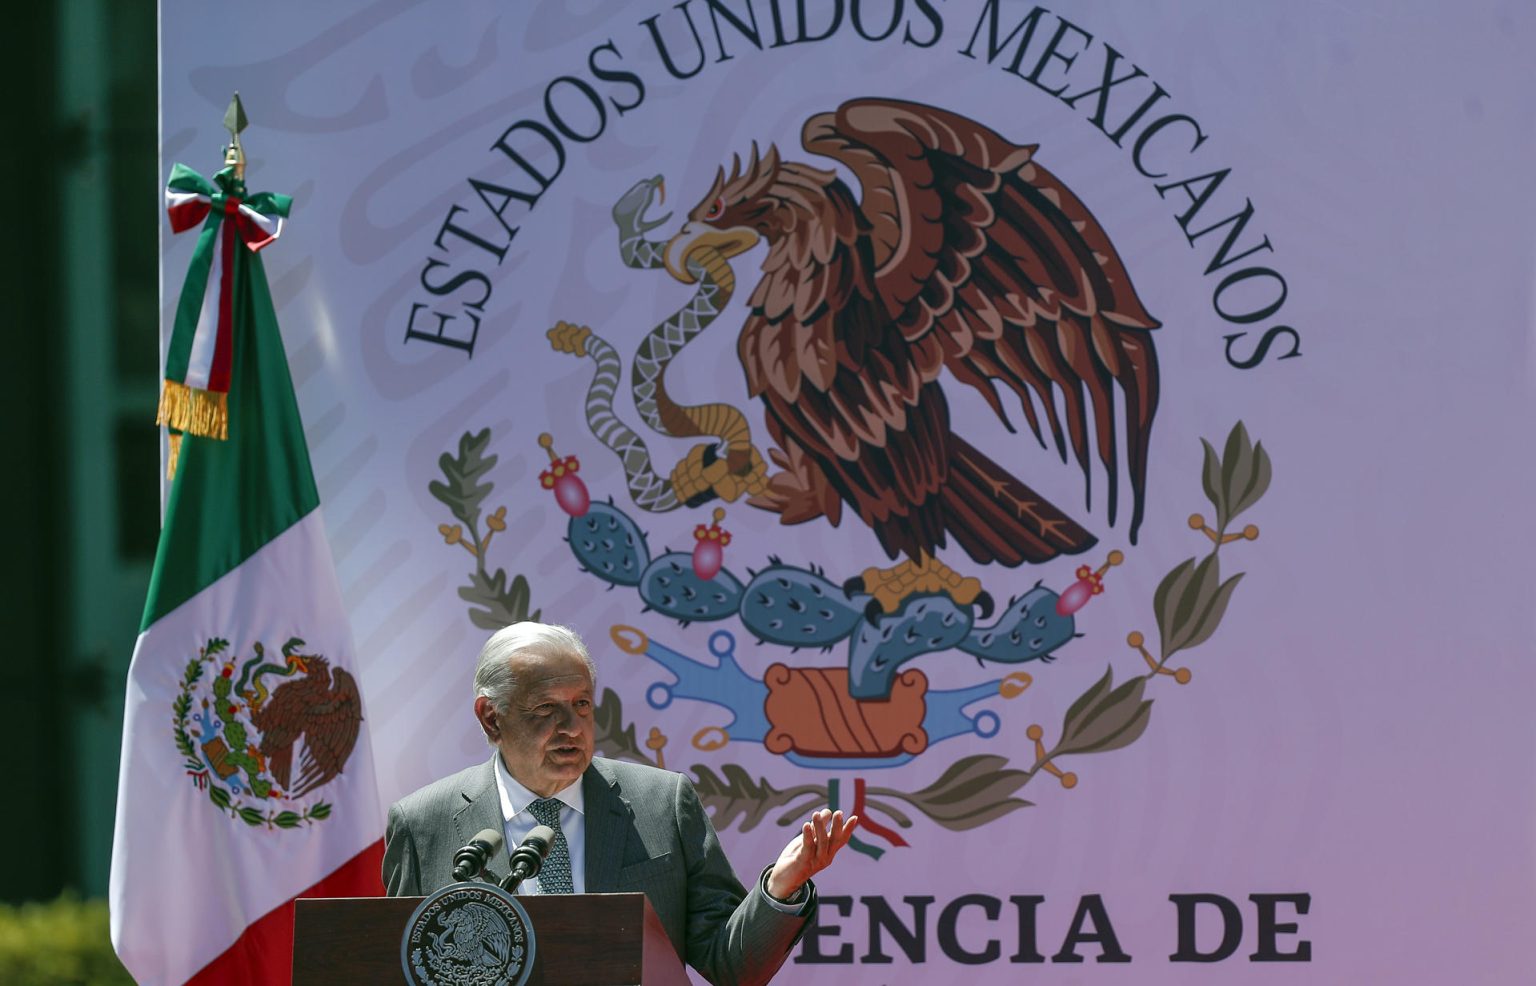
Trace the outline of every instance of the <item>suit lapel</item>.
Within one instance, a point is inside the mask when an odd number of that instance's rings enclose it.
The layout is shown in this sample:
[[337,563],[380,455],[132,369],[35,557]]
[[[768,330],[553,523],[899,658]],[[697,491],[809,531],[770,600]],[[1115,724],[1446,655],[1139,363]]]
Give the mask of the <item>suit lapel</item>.
[[586,891],[590,893],[610,892],[614,885],[623,860],[631,809],[623,797],[617,781],[600,760],[594,760],[583,776],[583,793],[586,819],[586,854],[585,871]]
[[[453,816],[458,847],[466,845],[473,836],[485,829],[504,832],[504,821],[495,776],[495,753],[483,769],[472,775],[472,780],[461,793],[465,803]],[[481,877],[485,882],[499,883],[507,871],[510,855],[510,847],[504,847],[501,853],[489,862]]]

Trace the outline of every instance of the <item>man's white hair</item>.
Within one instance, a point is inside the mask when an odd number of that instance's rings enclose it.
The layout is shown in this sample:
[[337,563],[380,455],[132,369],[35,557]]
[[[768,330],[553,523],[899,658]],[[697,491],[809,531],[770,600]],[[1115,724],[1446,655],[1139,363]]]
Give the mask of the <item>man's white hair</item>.
[[573,653],[583,660],[595,690],[596,668],[581,638],[572,630],[563,626],[526,621],[509,625],[499,630],[488,639],[479,653],[474,674],[475,697],[487,697],[499,714],[509,714],[511,696],[517,684],[511,665],[511,659],[522,652],[543,655]]

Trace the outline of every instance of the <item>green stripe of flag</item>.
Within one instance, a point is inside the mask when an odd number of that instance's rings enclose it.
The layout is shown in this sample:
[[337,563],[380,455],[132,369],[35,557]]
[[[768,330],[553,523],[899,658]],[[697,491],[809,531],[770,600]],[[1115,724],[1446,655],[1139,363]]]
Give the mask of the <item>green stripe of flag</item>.
[[319,500],[285,354],[261,259],[244,248],[235,250],[233,312],[234,338],[228,438],[224,441],[184,435],[175,478],[172,484],[142,622],[141,631],[236,567],[319,505]]

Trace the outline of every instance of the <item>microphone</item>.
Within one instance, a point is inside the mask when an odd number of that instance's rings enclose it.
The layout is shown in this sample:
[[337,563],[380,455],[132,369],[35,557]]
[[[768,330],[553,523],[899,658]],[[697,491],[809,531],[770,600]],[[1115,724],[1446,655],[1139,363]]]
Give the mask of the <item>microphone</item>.
[[489,859],[493,858],[503,847],[504,837],[501,831],[487,828],[477,833],[467,845],[456,852],[453,859],[453,878],[456,882],[468,880],[479,876]]
[[530,833],[511,854],[511,870],[500,886],[511,893],[523,880],[537,877],[542,867],[543,862],[555,840],[556,834],[554,829],[545,825],[539,825],[534,827]]

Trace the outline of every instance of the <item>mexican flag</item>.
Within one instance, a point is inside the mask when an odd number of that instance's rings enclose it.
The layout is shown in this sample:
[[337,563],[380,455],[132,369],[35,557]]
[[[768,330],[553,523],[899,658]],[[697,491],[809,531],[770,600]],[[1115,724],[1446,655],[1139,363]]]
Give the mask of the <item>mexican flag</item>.
[[[350,631],[338,588],[295,396],[258,249],[272,242],[290,203],[284,196],[248,196],[235,168],[220,172],[211,183],[179,165],[167,194],[174,229],[203,224],[196,255],[183,292],[166,370],[176,365],[178,340],[205,350],[180,359],[182,369],[202,363],[226,369],[214,375],[224,439],[186,428],[169,494],[141,630],[130,667],[110,885],[111,937],[124,964],[141,984],[287,982],[292,956],[292,900],[299,896],[379,896],[383,825]],[[208,374],[179,382],[181,395],[208,387]]]

